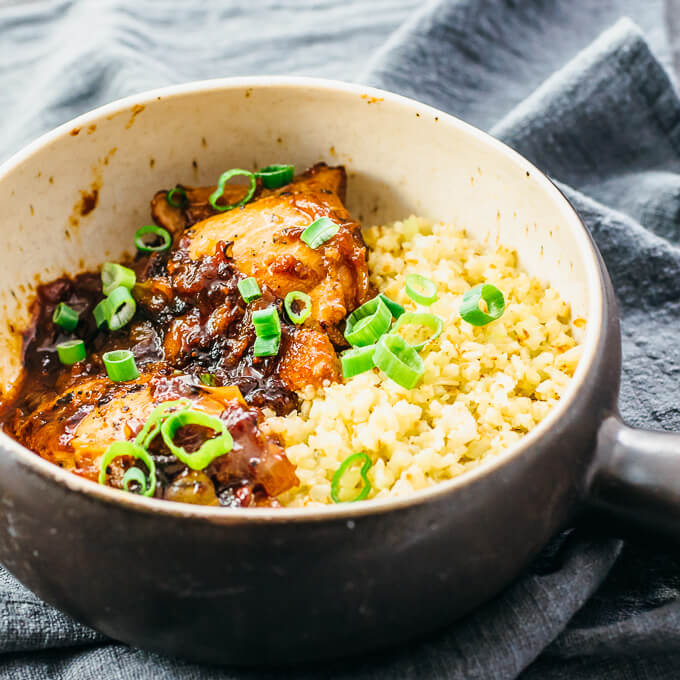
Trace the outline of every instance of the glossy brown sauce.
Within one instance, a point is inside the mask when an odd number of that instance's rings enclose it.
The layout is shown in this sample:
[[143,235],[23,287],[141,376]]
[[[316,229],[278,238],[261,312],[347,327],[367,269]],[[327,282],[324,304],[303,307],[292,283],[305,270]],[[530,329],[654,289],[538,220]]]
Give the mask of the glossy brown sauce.
[[[99,272],[61,278],[40,286],[32,306],[33,322],[24,335],[24,376],[17,391],[3,407],[3,425],[9,434],[46,459],[94,482],[99,477],[101,456],[112,441],[133,440],[156,405],[180,398],[191,400],[192,407],[222,419],[235,442],[232,450],[198,472],[185,467],[157,436],[148,449],[157,467],[156,497],[187,502],[225,506],[276,505],[275,497],[299,482],[280,442],[260,432],[264,408],[283,416],[297,407],[296,390],[310,383],[339,380],[339,367],[333,344],[342,345],[343,336],[332,320],[312,319],[300,328],[291,323],[283,309],[284,290],[322,284],[337,297],[341,317],[364,301],[369,292],[364,246],[357,224],[345,213],[337,193],[323,188],[323,181],[344,193],[344,171],[319,165],[301,177],[297,191],[263,192],[262,208],[276,217],[277,201],[288,220],[300,220],[298,207],[310,219],[331,214],[344,226],[317,254],[300,243],[301,228],[276,222],[270,232],[258,222],[257,203],[244,210],[263,240],[262,247],[243,256],[265,267],[260,284],[263,297],[246,305],[236,285],[248,274],[249,261],[234,258],[234,221],[240,216],[233,210],[230,239],[205,241],[199,257],[191,250],[196,228],[215,229],[208,219],[217,212],[206,202],[211,188],[187,190],[190,202],[181,209],[170,208],[162,191],[151,201],[154,220],[171,232],[174,247],[166,253],[140,254],[126,265],[134,269],[138,280],[132,292],[138,306],[133,320],[115,333],[97,328],[91,311],[103,297]],[[254,331],[252,311],[276,306],[283,326],[279,356],[263,358],[253,356]],[[141,376],[134,381],[115,383],[108,378],[101,355],[113,349],[131,349]],[[76,336],[85,341],[87,359],[72,366],[61,365],[55,345]],[[214,434],[207,428],[192,426],[180,429],[173,441],[191,453]],[[53,309],[63,301],[80,314],[75,333],[66,333],[52,322]],[[119,457],[107,469],[107,484],[121,489],[124,470],[133,465],[146,467],[132,458]],[[325,315],[320,303],[328,299],[322,287],[314,312]],[[233,186],[227,198],[230,202],[244,190]],[[327,198],[339,207],[329,213]]]

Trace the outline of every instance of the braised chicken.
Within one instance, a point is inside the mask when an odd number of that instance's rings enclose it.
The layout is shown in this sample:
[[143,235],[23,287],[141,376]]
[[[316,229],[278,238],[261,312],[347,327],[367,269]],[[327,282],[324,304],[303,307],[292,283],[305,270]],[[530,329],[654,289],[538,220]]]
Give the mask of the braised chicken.
[[[133,442],[157,406],[179,399],[192,410],[219,418],[233,438],[233,447],[201,470],[190,468],[177,458],[159,435],[148,446],[157,470],[155,497],[212,505],[242,506],[276,504],[275,497],[299,482],[280,442],[260,430],[264,408],[283,415],[297,407],[297,392],[341,379],[337,349],[345,345],[342,333],[344,318],[372,296],[366,264],[366,252],[359,226],[344,209],[345,171],[319,164],[279,190],[258,187],[253,199],[242,207],[219,212],[208,200],[215,188],[183,188],[187,199],[181,207],[171,205],[164,190],[152,199],[152,215],[156,224],[170,232],[173,246],[167,252],[139,253],[130,266],[137,275],[132,293],[137,309],[129,323],[115,332],[96,327],[92,310],[103,297],[100,274],[82,274],[41,286],[34,307],[34,323],[25,336],[25,377],[12,401],[4,404],[5,431],[46,459],[93,481],[100,479],[102,457],[113,442]],[[275,309],[281,324],[280,349],[274,356],[254,356],[254,311]],[[119,383],[109,378],[102,355],[116,349],[131,350],[140,376]],[[338,233],[314,250],[300,239],[304,229],[318,217],[328,217],[339,226]],[[302,324],[291,323],[282,300],[292,290],[309,294],[312,312]],[[191,452],[217,434],[208,428],[189,425],[177,431],[175,444]],[[87,357],[70,366],[61,364],[55,349],[58,342],[75,337],[85,341]],[[104,470],[108,485],[128,489],[123,474],[140,461],[121,455]],[[75,332],[69,334],[52,320],[54,309],[61,301],[79,313]],[[261,292],[259,299],[246,303],[237,287],[247,276],[256,278]],[[232,204],[246,194],[243,185],[228,185],[221,200]]]

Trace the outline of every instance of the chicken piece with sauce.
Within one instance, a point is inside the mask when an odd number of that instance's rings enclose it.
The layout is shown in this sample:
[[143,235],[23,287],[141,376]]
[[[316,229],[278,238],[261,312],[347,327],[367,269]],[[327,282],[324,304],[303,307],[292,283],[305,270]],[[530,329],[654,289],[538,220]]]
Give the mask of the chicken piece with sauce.
[[[95,327],[91,310],[103,298],[98,274],[83,274],[41,286],[34,307],[34,323],[25,336],[25,377],[13,401],[4,405],[5,428],[11,435],[43,457],[90,480],[98,479],[103,454],[114,441],[132,441],[156,406],[182,397],[193,409],[221,419],[233,437],[233,448],[201,470],[192,470],[176,458],[158,436],[148,448],[158,467],[156,497],[204,504],[238,506],[276,504],[275,497],[299,483],[279,441],[259,429],[264,407],[283,415],[297,406],[296,391],[341,379],[335,346],[343,346],[342,323],[348,314],[372,296],[360,228],[344,208],[345,169],[318,165],[278,190],[260,189],[246,206],[220,213],[207,201],[214,188],[186,189],[187,203],[181,208],[171,207],[162,191],[152,200],[152,214],[157,224],[172,233],[173,247],[166,253],[139,254],[132,264],[138,278],[133,293],[138,309],[128,325],[115,333]],[[59,363],[54,347],[66,336],[51,318],[57,303],[64,302],[80,313],[75,336],[85,341],[87,358],[69,367]],[[281,318],[281,347],[276,357],[254,357],[253,310],[274,307]],[[134,380],[113,383],[107,376],[101,355],[113,349],[130,349],[141,374]],[[329,217],[341,228],[318,249],[312,249],[299,238],[306,227],[318,217]],[[294,325],[283,310],[282,299],[293,290],[306,292],[312,300],[311,313],[303,325]],[[178,432],[176,443],[191,451],[212,435],[189,425]],[[108,484],[122,489],[124,471],[136,462],[121,455],[107,469]],[[246,305],[237,286],[247,276],[255,277],[263,294],[259,299]],[[241,186],[227,186],[224,199],[232,204],[245,194]]]

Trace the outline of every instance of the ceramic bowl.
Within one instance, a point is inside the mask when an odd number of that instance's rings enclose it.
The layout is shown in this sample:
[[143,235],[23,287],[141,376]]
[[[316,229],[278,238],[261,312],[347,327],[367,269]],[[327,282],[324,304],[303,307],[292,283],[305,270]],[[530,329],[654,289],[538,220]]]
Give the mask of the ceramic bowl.
[[558,406],[518,444],[459,477],[407,497],[314,509],[222,509],[159,501],[120,492],[71,475],[0,434],[0,561],[41,598],[111,637],[147,649],[211,663],[280,664],[357,652],[405,640],[446,624],[492,597],[511,581],[549,539],[588,504],[675,530],[680,502],[672,481],[679,447],[674,436],[634,432],[621,424],[616,414],[620,359],[618,323],[610,281],[590,236],[570,204],[540,171],[506,146],[452,116],[401,96],[356,85],[314,79],[262,77],[193,83],[137,95],[90,112],[42,137],[1,166],[0,331],[0,386],[6,395],[17,379],[21,364],[21,331],[29,324],[28,305],[38,283],[122,257],[136,228],[149,220],[149,199],[157,189],[180,184],[210,184],[227,167],[255,168],[277,161],[303,168],[321,160],[348,168],[348,208],[364,224],[384,223],[413,213],[458,224],[483,241],[500,242],[517,250],[521,267],[553,285],[587,323],[582,333],[583,355],[570,386]]

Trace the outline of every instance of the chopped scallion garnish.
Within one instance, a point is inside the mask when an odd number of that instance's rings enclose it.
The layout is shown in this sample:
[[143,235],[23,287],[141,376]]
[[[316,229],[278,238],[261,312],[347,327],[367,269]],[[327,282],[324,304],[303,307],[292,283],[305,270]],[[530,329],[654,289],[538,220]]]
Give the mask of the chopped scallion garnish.
[[115,289],[121,287],[132,289],[136,282],[136,275],[134,271],[119,264],[108,262],[103,265],[101,272],[102,292],[107,296]]
[[[500,318],[504,312],[505,308],[505,300],[502,292],[496,287],[490,284],[480,284],[468,290],[464,295],[460,307],[460,314],[464,321],[475,326],[483,326]],[[479,303],[483,300],[486,305],[488,311],[482,311]]]
[[55,309],[52,317],[52,321],[61,328],[69,332],[74,330],[77,326],[79,318],[79,314],[72,308],[64,302],[60,302]]
[[108,298],[104,298],[94,307],[93,312],[97,328],[99,328],[108,323],[108,320],[111,315],[110,307],[110,303]]
[[[188,410],[179,411],[167,417],[161,426],[161,433],[164,443],[179,460],[192,469],[201,470],[208,466],[214,459],[231,451],[233,444],[233,440],[223,421],[219,418],[199,411],[187,409]],[[203,442],[199,449],[191,453],[182,447],[175,444],[174,437],[179,429],[189,425],[195,425],[213,430],[217,436]]]
[[[302,291],[290,291],[285,297],[284,302],[284,306],[288,316],[293,323],[297,325],[302,324],[309,317],[312,307],[311,297]],[[296,309],[296,303],[302,303],[300,308]]]
[[137,435],[134,442],[145,449],[147,449],[155,437],[159,434],[162,423],[174,412],[190,408],[192,403],[189,399],[183,398],[165,402],[156,407],[152,412],[143,427]]
[[177,208],[181,208],[185,207],[188,203],[188,198],[186,192],[184,188],[180,186],[176,186],[167,192],[166,197],[167,203],[173,207]]
[[424,373],[424,364],[417,351],[406,342],[401,336],[391,333],[381,337],[376,346],[373,356],[373,360],[376,366],[386,374],[393,381],[404,388],[411,389],[419,383]]
[[172,238],[169,232],[165,229],[156,225],[145,225],[137,230],[134,237],[134,242],[137,249],[141,252],[162,252],[170,249],[172,242]]
[[339,230],[340,226],[327,217],[321,217],[310,224],[301,234],[301,240],[314,250],[337,234]]
[[253,311],[252,318],[257,337],[262,338],[268,338],[274,336],[280,336],[281,332],[280,318],[276,307],[272,306],[264,309]]
[[[370,457],[365,453],[361,452],[350,455],[343,461],[338,469],[333,476],[331,483],[331,498],[335,503],[348,502],[353,502],[363,500],[367,497],[371,489],[371,485],[368,479],[367,474],[372,464]],[[342,480],[348,469],[361,462],[360,475],[362,482],[362,487],[354,497],[344,500],[340,499],[341,486]]]
[[131,492],[130,486],[133,482],[138,485],[140,489],[139,493],[142,494],[147,490],[146,485],[146,479],[142,469],[135,467],[130,467],[125,473],[122,480],[122,483],[124,490]]
[[107,470],[112,461],[116,458],[121,457],[130,457],[141,460],[147,468],[149,480],[147,485],[144,475],[139,475],[130,471],[137,469],[141,473],[142,471],[137,468],[132,467],[128,469],[123,477],[123,487],[129,491],[129,486],[132,481],[137,482],[141,488],[139,493],[148,497],[153,496],[156,488],[156,469],[155,462],[145,448],[133,442],[125,441],[118,441],[111,444],[106,451],[101,461],[98,482],[105,485],[107,481]]
[[136,309],[136,303],[129,290],[124,287],[119,287],[111,292],[107,299],[108,305],[105,310],[108,314],[107,322],[110,330],[115,331],[120,329],[126,325],[134,316]]
[[349,378],[372,369],[374,367],[373,356],[376,345],[369,345],[362,347],[357,347],[347,350],[340,355],[340,360],[344,378]]
[[425,340],[414,344],[408,343],[416,350],[420,350],[441,335],[443,328],[443,320],[439,317],[433,314],[426,312],[405,312],[396,322],[391,331],[395,333],[401,328],[406,325],[426,326],[432,331]]
[[[242,169],[234,168],[223,173],[219,178],[217,188],[209,197],[209,203],[214,209],[220,212],[224,212],[245,204],[252,199],[256,189],[256,177],[252,172]],[[221,205],[216,202],[224,193],[225,187],[228,180],[235,176],[243,175],[249,179],[250,185],[246,195],[238,202],[231,204]]]
[[254,277],[247,277],[247,278],[240,280],[237,285],[239,291],[243,299],[247,304],[261,297],[262,294],[257,281]]
[[380,297],[377,296],[355,309],[346,320],[346,326],[344,336],[351,346],[365,346],[373,344],[388,330],[392,321],[392,314]]
[[253,351],[255,357],[263,357],[274,356],[278,354],[280,347],[281,335],[264,338],[258,336],[255,340]]
[[397,319],[405,312],[405,308],[398,303],[392,300],[384,294],[380,293],[379,296],[391,312],[394,318]]
[[60,362],[65,365],[72,365],[86,358],[86,349],[83,340],[75,339],[56,344],[57,351]]
[[134,356],[130,350],[114,350],[105,353],[102,358],[109,378],[113,381],[118,382],[128,381],[136,379],[139,375]]
[[418,274],[411,274],[406,277],[406,291],[411,299],[420,304],[428,306],[434,303],[438,298],[436,284],[428,278]]
[[212,373],[203,373],[199,375],[199,379],[204,386],[214,387],[216,384],[216,376]]
[[255,175],[261,179],[263,185],[267,188],[271,189],[275,189],[290,183],[294,177],[294,165],[289,165],[273,164],[260,169]]

